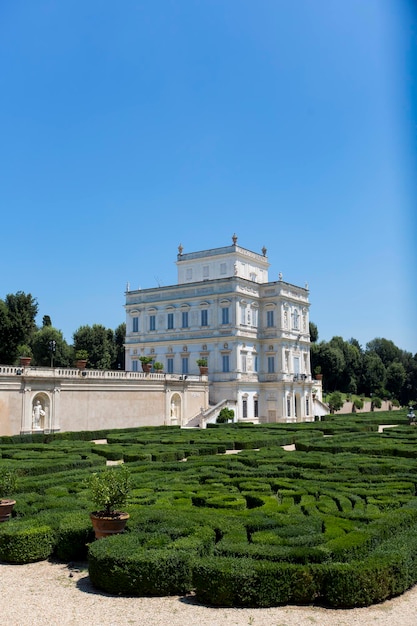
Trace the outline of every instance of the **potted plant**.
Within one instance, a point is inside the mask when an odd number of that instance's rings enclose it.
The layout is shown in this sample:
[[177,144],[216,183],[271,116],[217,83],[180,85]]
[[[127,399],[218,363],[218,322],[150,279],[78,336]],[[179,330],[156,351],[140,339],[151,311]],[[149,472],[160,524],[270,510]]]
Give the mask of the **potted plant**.
[[314,370],[314,376],[316,380],[322,380],[321,366],[316,366]]
[[158,361],[157,361],[153,363],[153,368],[155,372],[160,373],[162,372],[163,368],[164,367],[162,363]]
[[119,510],[125,506],[128,498],[130,487],[130,474],[128,469],[124,464],[120,467],[107,469],[100,473],[93,473],[90,480],[90,487],[94,504],[99,509],[89,514],[92,522],[95,533],[97,539],[120,533],[124,530],[126,523],[130,516],[126,512]]
[[316,395],[318,391],[319,390],[315,387],[313,387],[312,390],[312,396],[314,400],[316,396]]
[[152,368],[153,358],[154,357],[146,356],[142,356],[138,358],[141,362],[142,366],[142,370],[145,372],[150,372]]
[[75,364],[77,368],[81,369],[85,369],[88,359],[88,352],[85,350],[81,349],[76,351],[75,356]]
[[26,345],[27,344],[23,344],[19,346],[18,347],[18,351],[17,349],[19,359],[19,363],[21,367],[26,367],[30,365],[31,361],[33,355],[30,346]]
[[200,375],[207,375],[208,373],[208,362],[206,358],[198,358],[196,362],[198,366],[200,371]]
[[0,471],[0,522],[4,522],[10,519],[14,505],[16,504],[16,501],[8,497],[13,493],[16,485],[16,478],[14,472],[2,468]]

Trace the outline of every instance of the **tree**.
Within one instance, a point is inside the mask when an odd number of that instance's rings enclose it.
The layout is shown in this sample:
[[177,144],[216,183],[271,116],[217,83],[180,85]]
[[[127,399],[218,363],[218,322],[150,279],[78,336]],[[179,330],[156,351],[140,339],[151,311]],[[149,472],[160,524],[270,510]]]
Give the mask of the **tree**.
[[330,412],[333,413],[338,410],[341,409],[344,403],[342,394],[338,391],[333,391],[335,392],[331,393],[327,400],[328,404],[329,404]]
[[336,340],[335,344],[324,342],[311,345],[312,363],[313,370],[320,365],[323,376],[323,383],[326,390],[330,390],[340,389],[343,384],[343,374],[345,367],[345,361],[343,353]]
[[126,324],[122,322],[116,329],[114,333],[115,354],[115,358],[112,364],[112,369],[125,369],[125,351],[124,346],[126,334]]
[[406,371],[402,363],[394,362],[389,364],[386,370],[386,381],[385,385],[387,389],[395,398],[399,398],[401,394],[402,389],[406,381],[407,375]]
[[37,302],[30,294],[26,294],[19,290],[16,294],[8,294],[4,301],[0,301],[0,351],[1,361],[6,364],[13,364],[17,357],[19,345],[26,344],[30,345],[32,337],[36,329],[35,319],[37,314],[38,308]]
[[[61,331],[49,325],[45,325],[34,334],[32,342],[33,361],[35,365],[42,366],[50,366],[52,363],[57,366],[64,367],[70,367],[72,364],[72,350],[65,340]],[[51,341],[55,342],[52,347]]]
[[309,326],[310,342],[315,343],[318,341],[318,337],[319,337],[317,325],[312,322],[309,322]]
[[389,364],[395,361],[400,361],[402,356],[401,351],[392,341],[382,338],[376,338],[366,344],[366,352],[373,352],[377,354],[386,368]]
[[363,370],[361,384],[361,391],[368,395],[385,386],[386,371],[383,363],[379,355],[374,352],[365,352],[363,360]]
[[52,324],[51,319],[49,315],[44,315],[43,318],[42,322],[42,326],[52,326]]
[[82,326],[74,333],[73,338],[74,342],[73,347],[75,352],[82,349],[88,351],[88,365],[93,368],[98,369],[110,369],[115,360],[116,349],[114,339],[114,334],[111,329],[107,329],[101,325],[96,324],[92,326]]

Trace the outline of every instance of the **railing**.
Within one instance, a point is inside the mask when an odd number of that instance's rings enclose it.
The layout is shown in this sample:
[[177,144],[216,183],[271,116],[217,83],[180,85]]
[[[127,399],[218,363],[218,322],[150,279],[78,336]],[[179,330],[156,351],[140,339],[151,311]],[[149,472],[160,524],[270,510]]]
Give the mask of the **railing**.
[[169,374],[152,372],[149,373],[119,370],[103,370],[89,369],[50,367],[38,367],[4,366],[0,366],[0,377],[13,376],[24,376],[34,378],[81,378],[132,380],[158,380],[181,381],[192,381],[207,380],[207,376]]

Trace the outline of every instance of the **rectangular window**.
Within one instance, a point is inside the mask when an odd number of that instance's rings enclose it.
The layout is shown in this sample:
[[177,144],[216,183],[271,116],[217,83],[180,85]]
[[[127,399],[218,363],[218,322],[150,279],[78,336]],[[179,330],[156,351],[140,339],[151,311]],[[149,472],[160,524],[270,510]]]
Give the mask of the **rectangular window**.
[[258,400],[256,397],[254,400],[254,417],[259,417],[258,412],[258,404],[259,406]]
[[138,332],[139,328],[139,319],[137,316],[132,318],[132,328],[133,332]]
[[273,356],[268,356],[267,364],[268,366],[268,373],[274,373],[275,371],[275,357]]
[[132,363],[132,371],[137,372],[138,370],[138,362],[137,360],[133,360]]
[[220,274],[224,275],[225,273],[226,275],[226,263],[221,263],[220,266]]
[[208,310],[206,309],[202,309],[201,312],[201,326],[208,326]]
[[187,268],[186,271],[186,280],[191,280],[192,278],[192,268]]
[[293,325],[293,329],[298,330],[299,328],[299,314],[296,308],[294,311],[292,317]]
[[174,314],[172,313],[168,313],[167,318],[167,327],[170,331],[171,330],[174,328]]
[[252,326],[257,327],[258,325],[258,311],[257,309],[253,309],[252,316]]
[[222,355],[222,371],[225,373],[229,372],[229,355]]
[[254,371],[257,372],[258,372],[259,366],[258,356],[256,355],[255,354],[254,361]]
[[291,417],[291,400],[290,396],[287,396],[287,416],[290,417]]
[[271,311],[267,311],[267,327],[273,327],[274,325],[274,313],[271,309]]
[[242,414],[243,418],[247,418],[248,414],[247,407],[247,400],[245,397],[242,402]]
[[209,266],[203,266],[203,278],[208,278],[209,276]]
[[229,324],[229,308],[227,307],[223,307],[222,310],[222,324]]
[[149,320],[149,325],[150,331],[155,331],[156,327],[156,316],[154,315],[150,315]]
[[309,404],[309,399],[310,398],[306,397],[306,414],[308,417],[310,413]]
[[188,311],[183,311],[182,314],[182,328],[187,328],[188,326]]
[[174,359],[172,358],[167,358],[167,373],[169,374],[173,374],[174,370]]
[[182,374],[188,374],[189,370],[189,361],[188,357],[183,357],[182,360]]
[[241,357],[241,366],[242,372],[247,372],[247,358],[246,354],[242,354]]

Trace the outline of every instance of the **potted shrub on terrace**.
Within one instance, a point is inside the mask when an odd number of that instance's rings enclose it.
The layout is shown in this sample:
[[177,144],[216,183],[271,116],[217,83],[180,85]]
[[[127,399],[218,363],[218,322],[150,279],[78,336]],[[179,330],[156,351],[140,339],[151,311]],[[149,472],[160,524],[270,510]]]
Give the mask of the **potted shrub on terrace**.
[[206,358],[201,358],[196,361],[200,371],[200,375],[207,375],[208,373],[208,363]]
[[88,359],[88,352],[85,350],[77,350],[75,354],[75,364],[77,368],[81,369],[85,369]]
[[161,362],[156,361],[153,365],[153,368],[155,372],[160,373],[162,372],[164,366],[163,365]]
[[11,471],[8,470],[4,469],[0,469],[0,522],[4,522],[10,519],[14,505],[16,504],[16,501],[8,497],[13,493],[16,485],[16,481],[15,474]]
[[21,367],[26,367],[30,365],[32,357],[32,351],[31,349],[28,345],[24,344],[19,346],[18,347],[18,351],[19,363]]
[[128,498],[130,487],[130,474],[128,468],[123,465],[120,467],[107,469],[100,473],[95,473],[91,476],[90,483],[90,487],[94,504],[98,507],[98,510],[90,513],[90,518],[92,522],[95,533],[97,539],[120,533],[124,530],[126,523],[130,516],[126,512],[119,510],[125,506]]
[[314,378],[317,380],[322,380],[323,377],[321,371],[321,366],[317,366],[314,370]]
[[153,358],[149,356],[142,356],[138,358],[141,362],[142,366],[142,370],[145,372],[150,372],[152,368]]

